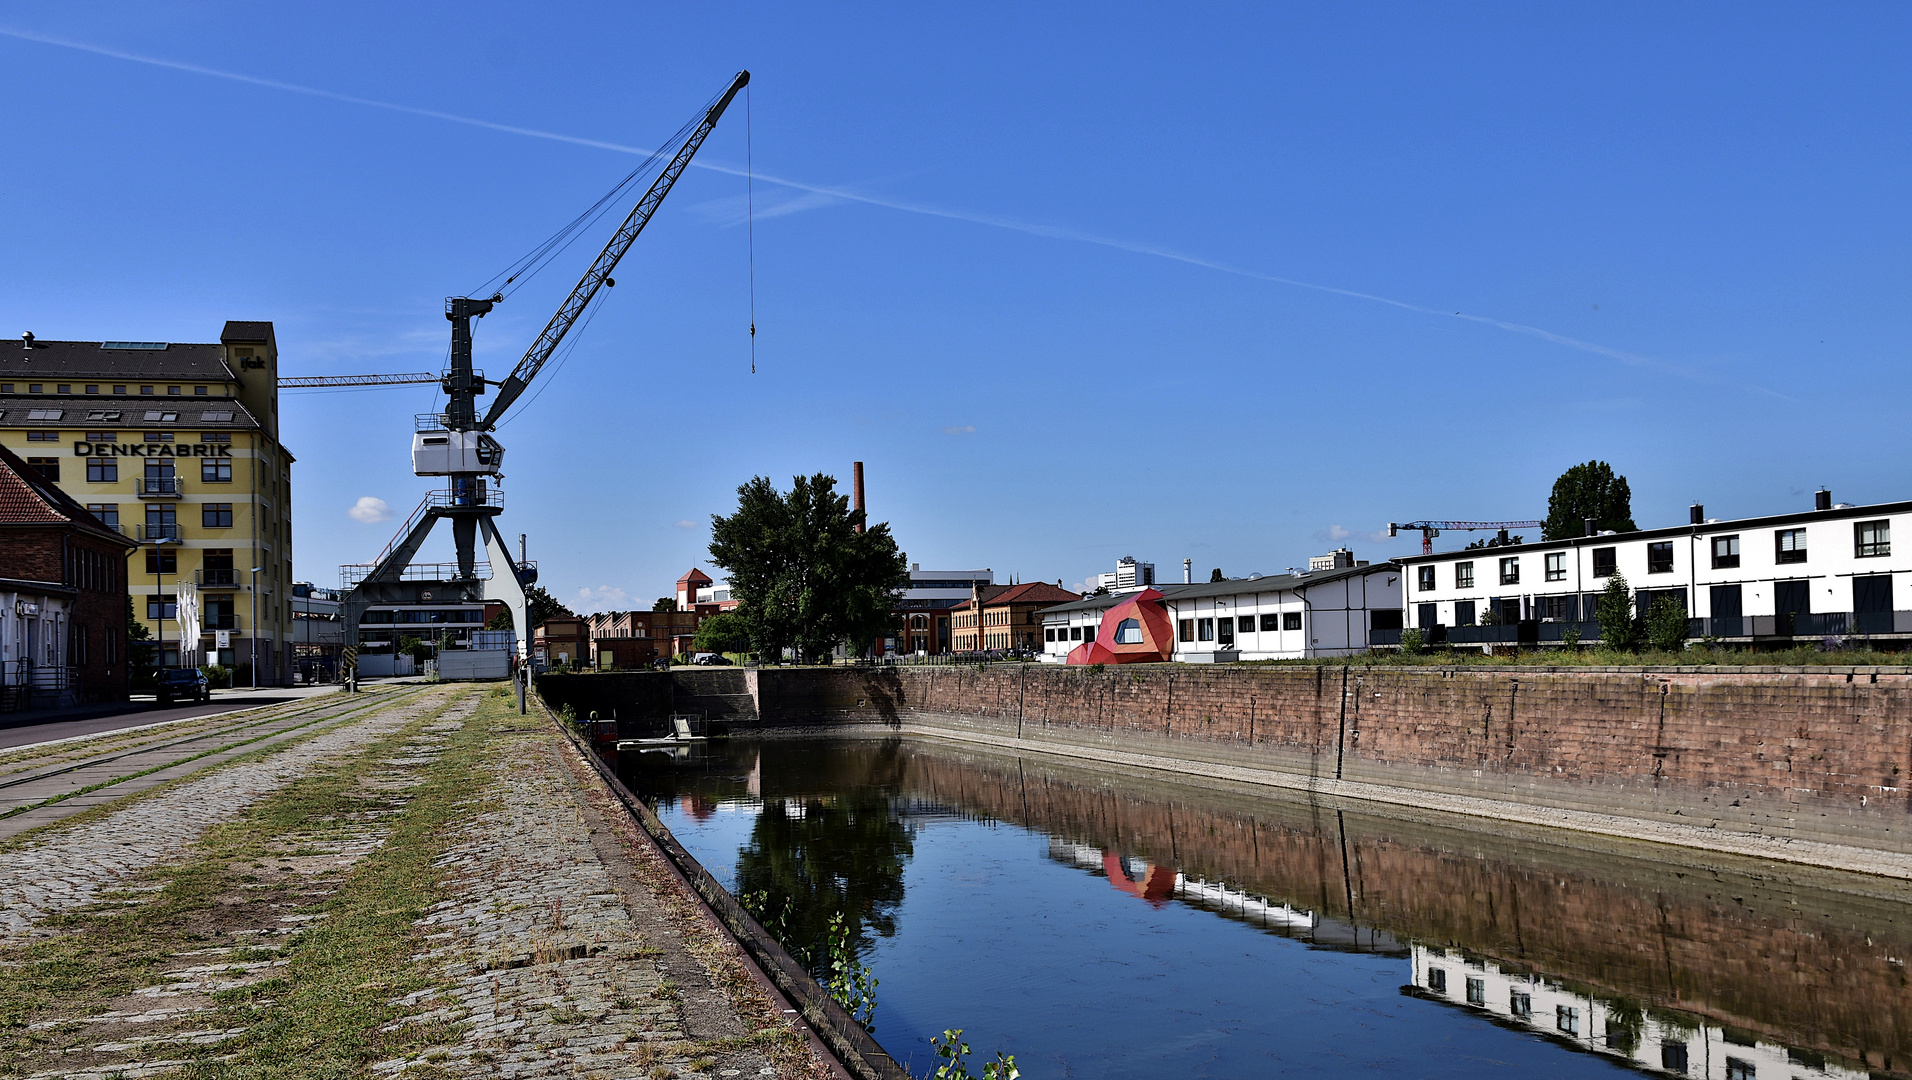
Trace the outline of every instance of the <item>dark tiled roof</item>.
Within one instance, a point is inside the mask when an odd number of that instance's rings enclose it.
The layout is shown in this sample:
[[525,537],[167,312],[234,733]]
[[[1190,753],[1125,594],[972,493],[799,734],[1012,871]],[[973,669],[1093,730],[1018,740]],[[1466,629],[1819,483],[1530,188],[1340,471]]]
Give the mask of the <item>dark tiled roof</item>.
[[233,380],[236,376],[222,359],[222,346],[217,343],[173,343],[158,349],[106,349],[102,342],[51,341],[35,340],[31,349],[0,344],[0,381],[65,380],[147,380],[204,381]]
[[[134,428],[149,426],[169,428],[178,426],[244,430],[257,429],[261,425],[241,404],[230,398],[155,395],[135,397],[65,396],[38,394],[0,395],[0,427],[41,429]],[[58,420],[30,419],[34,411],[60,411]],[[117,419],[91,414],[119,412]],[[162,419],[167,414],[176,414],[174,421]],[[161,416],[148,420],[148,413],[157,413]]]
[[70,523],[91,533],[110,538],[126,547],[136,546],[120,533],[110,530],[82,505],[4,446],[0,446],[0,524],[51,524]]
[[274,343],[274,324],[269,321],[228,321],[222,331],[221,341],[229,343]]
[[[984,607],[991,606],[1024,603],[1052,604],[1069,602],[1079,599],[1079,595],[1046,582],[1034,582],[1005,586],[996,586],[982,590],[981,595]],[[970,604],[968,600],[958,604],[961,609],[967,609]]]

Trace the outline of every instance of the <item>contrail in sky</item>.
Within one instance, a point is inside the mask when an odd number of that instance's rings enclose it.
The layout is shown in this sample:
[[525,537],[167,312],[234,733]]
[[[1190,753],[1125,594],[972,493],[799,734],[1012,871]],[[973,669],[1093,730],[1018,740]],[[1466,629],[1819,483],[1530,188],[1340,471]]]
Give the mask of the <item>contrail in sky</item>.
[[[1637,367],[1649,368],[1696,381],[1725,384],[1723,378],[1639,354],[1492,317],[1444,310],[1358,291],[1264,273],[1164,247],[1103,236],[1067,228],[865,194],[850,189],[812,184],[756,171],[755,177],[787,188],[876,207],[992,227],[1040,237],[1072,241],[1180,262],[1235,276],[1382,304],[1419,314],[1463,320],[1535,338]],[[312,87],[119,50],[30,31],[0,26],[0,35],[61,47],[116,59],[346,103],[533,138],[646,157],[654,150],[490,121],[442,111],[365,98]],[[747,176],[746,170],[703,160],[692,160],[695,167],[735,176]],[[1757,386],[1752,388],[1779,398],[1784,396]]]

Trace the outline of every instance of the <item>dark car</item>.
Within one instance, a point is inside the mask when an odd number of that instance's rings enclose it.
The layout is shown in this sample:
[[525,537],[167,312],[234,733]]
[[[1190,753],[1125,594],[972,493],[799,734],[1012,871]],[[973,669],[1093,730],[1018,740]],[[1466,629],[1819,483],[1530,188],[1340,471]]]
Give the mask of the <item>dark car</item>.
[[208,678],[197,669],[190,668],[163,669],[159,674],[156,689],[157,699],[160,704],[169,704],[178,699],[210,701],[210,688]]

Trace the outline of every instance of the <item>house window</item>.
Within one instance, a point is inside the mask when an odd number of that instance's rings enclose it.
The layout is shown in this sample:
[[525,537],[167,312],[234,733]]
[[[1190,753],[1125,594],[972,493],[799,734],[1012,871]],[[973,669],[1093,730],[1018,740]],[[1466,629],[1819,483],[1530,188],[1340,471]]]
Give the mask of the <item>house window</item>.
[[232,440],[231,434],[227,432],[205,432],[200,434],[199,439],[200,443],[216,443],[229,444]]
[[1617,568],[1616,547],[1604,547],[1592,549],[1592,574],[1596,577],[1609,577],[1615,573]]
[[57,384],[57,392],[61,394],[71,394],[71,384]]
[[1194,619],[1180,619],[1178,623],[1178,640],[1182,642],[1192,642],[1194,638]]
[[1446,973],[1444,969],[1438,968],[1429,968],[1427,972],[1427,987],[1431,990],[1438,992],[1445,993],[1446,989]]
[[[175,440],[172,432],[145,432],[142,436],[143,441],[148,443],[169,442]],[[156,419],[161,415],[148,413],[146,419],[151,420]]]
[[87,504],[87,509],[110,528],[117,528],[119,524],[119,513],[117,504]]
[[1455,589],[1466,589],[1474,587],[1474,565],[1472,561],[1456,563],[1454,570],[1455,582]]
[[1545,557],[1545,581],[1562,581],[1566,578],[1565,557],[1565,552],[1548,553]]
[[1466,981],[1466,1000],[1470,1005],[1485,1006],[1485,979],[1469,977]]
[[51,431],[29,431],[27,435],[27,442],[46,442],[51,443],[59,441],[59,433]]
[[1278,631],[1280,628],[1280,615],[1271,613],[1269,614],[1264,614],[1260,616],[1260,629],[1263,631]]
[[1673,545],[1671,541],[1648,543],[1648,573],[1672,573],[1674,566]]
[[59,459],[47,457],[35,457],[27,459],[28,465],[38,472],[48,481],[57,483],[59,479]]
[[1683,1042],[1665,1042],[1661,1046],[1662,1067],[1668,1071],[1684,1074],[1688,1069],[1689,1061],[1687,1044]]
[[147,575],[173,574],[177,573],[177,553],[169,548],[162,548],[146,554],[146,571]]
[[1455,626],[1471,626],[1475,624],[1476,618],[1476,603],[1472,601],[1458,601],[1455,605]]
[[140,385],[140,395],[152,395],[154,392],[154,387],[151,385]]
[[208,396],[208,388],[205,386],[194,386],[194,392],[195,396]]
[[202,525],[206,528],[229,528],[233,526],[233,503],[204,503],[202,509]]
[[1289,612],[1283,614],[1283,630],[1300,630],[1302,627],[1302,616],[1300,612]]
[[114,483],[118,481],[117,464],[117,458],[89,458],[87,462],[87,481],[93,483]]
[[1118,624],[1114,639],[1114,644],[1143,644],[1143,636],[1138,619],[1125,619]]
[[1739,567],[1740,561],[1739,535],[1714,537],[1711,542],[1712,558],[1712,567],[1718,569]]
[[[117,435],[113,432],[90,431],[86,433],[87,441],[98,443],[112,443],[117,441]],[[109,417],[89,414],[88,420],[107,419],[118,419],[116,414]]]
[[1242,633],[1247,633],[1255,631],[1255,616],[1245,615],[1239,616],[1237,621],[1238,631]]
[[177,616],[176,600],[169,597],[156,597],[148,596],[146,603],[147,612],[146,617],[148,621],[175,620]]
[[179,396],[181,393],[181,386],[168,386],[167,393],[170,396]]
[[1045,628],[1045,641],[1053,643],[1056,639],[1056,631],[1052,628]]
[[91,395],[97,395],[99,392],[99,384],[87,384],[85,390],[86,394]]
[[229,483],[232,479],[232,463],[230,459],[217,459],[210,458],[202,460],[202,481],[209,482]]
[[204,609],[204,629],[213,630],[235,630],[234,600],[231,594],[206,597]]
[[1803,563],[1807,561],[1807,537],[1805,528],[1776,530],[1776,561],[1781,564],[1796,563]]
[[1069,629],[1069,640],[1078,641],[1083,639],[1083,627],[1077,626]]
[[29,393],[38,394],[43,392],[43,384],[33,383],[28,386]]
[[1505,585],[1518,584],[1520,580],[1520,561],[1518,557],[1507,557],[1499,560],[1499,579],[1501,584]]
[[1855,523],[1855,553],[1857,557],[1877,557],[1890,555],[1889,520],[1878,520]]
[[1436,575],[1436,568],[1430,565],[1417,568],[1417,579],[1419,591],[1431,591],[1435,589]]
[[1215,637],[1214,619],[1210,618],[1202,618],[1197,620],[1197,640],[1202,642],[1213,641]]
[[1531,997],[1529,993],[1516,990],[1510,990],[1509,1008],[1512,1015],[1519,1018],[1527,1018],[1531,1016]]
[[113,387],[113,394],[118,395],[123,395],[127,393],[127,388],[125,384],[115,384]]
[[1578,1035],[1580,1030],[1579,1008],[1568,1006],[1556,1006],[1556,1027],[1558,1031],[1571,1035]]
[[1726,1080],[1755,1080],[1756,1074],[1756,1067],[1753,1063],[1740,1059],[1728,1056],[1726,1060]]

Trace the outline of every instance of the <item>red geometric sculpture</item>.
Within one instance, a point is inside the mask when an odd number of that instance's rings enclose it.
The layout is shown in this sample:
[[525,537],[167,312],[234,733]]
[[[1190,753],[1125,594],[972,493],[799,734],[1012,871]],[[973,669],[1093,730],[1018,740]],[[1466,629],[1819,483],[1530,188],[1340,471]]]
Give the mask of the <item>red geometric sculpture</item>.
[[1093,641],[1083,643],[1069,653],[1066,662],[1070,665],[1112,664],[1165,661],[1170,657],[1173,647],[1173,628],[1162,602],[1163,594],[1152,588],[1139,592],[1108,610],[1104,616]]

